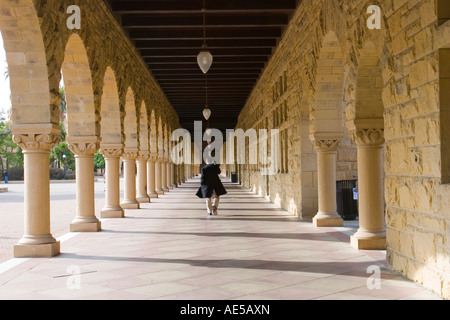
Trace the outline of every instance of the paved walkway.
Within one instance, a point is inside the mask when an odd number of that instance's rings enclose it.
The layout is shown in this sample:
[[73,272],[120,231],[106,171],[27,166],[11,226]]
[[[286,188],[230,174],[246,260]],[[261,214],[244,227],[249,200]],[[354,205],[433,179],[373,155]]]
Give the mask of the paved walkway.
[[[339,229],[331,228],[314,228],[310,222],[300,221],[285,211],[246,190],[229,182],[225,183],[229,193],[222,200],[218,216],[210,217],[205,216],[204,202],[194,196],[199,183],[195,178],[149,204],[143,204],[141,210],[126,210],[126,218],[102,220],[102,232],[92,233],[68,233],[61,237],[61,255],[52,258],[10,259],[0,265],[0,299],[108,299],[219,300],[235,299],[246,300],[371,299],[440,299],[436,295],[386,268],[384,251],[357,251],[348,244],[348,236]],[[372,281],[376,276],[380,272],[380,282]]]

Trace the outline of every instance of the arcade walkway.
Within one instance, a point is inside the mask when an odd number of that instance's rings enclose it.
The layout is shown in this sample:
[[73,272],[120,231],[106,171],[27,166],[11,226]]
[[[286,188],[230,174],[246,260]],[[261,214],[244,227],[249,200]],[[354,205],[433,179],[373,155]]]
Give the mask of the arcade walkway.
[[[350,246],[348,236],[335,228],[315,228],[310,221],[298,221],[295,217],[236,185],[225,181],[229,194],[223,198],[218,216],[206,218],[203,202],[194,196],[199,180],[193,179],[149,204],[142,204],[142,210],[126,210],[126,219],[102,219],[102,231],[95,233],[69,233],[61,238],[61,255],[51,258],[13,259],[0,264],[0,299],[133,299],[196,300],[253,299],[257,300],[280,299],[284,300],[335,299],[440,299],[436,295],[418,285],[387,269],[383,251],[358,251]],[[366,271],[369,266],[377,266],[381,272],[380,289],[369,290],[367,280],[373,274]]]

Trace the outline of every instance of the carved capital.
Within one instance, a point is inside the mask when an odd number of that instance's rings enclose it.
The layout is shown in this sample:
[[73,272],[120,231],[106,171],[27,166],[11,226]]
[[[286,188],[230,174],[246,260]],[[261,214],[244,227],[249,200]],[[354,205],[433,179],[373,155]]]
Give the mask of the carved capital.
[[312,142],[312,144],[313,146],[317,152],[329,152],[336,151],[338,147],[341,140],[334,139],[318,140],[317,139]]
[[151,153],[149,158],[148,161],[150,161],[154,162],[158,161],[158,155],[154,153]]
[[147,151],[141,151],[141,153],[140,151],[136,160],[139,161],[143,161],[147,162],[150,157],[150,153]]
[[160,162],[162,162],[163,164],[164,160],[164,156],[162,155],[158,155],[157,161]]
[[98,144],[85,142],[79,142],[81,143],[77,143],[69,144],[68,149],[71,151],[76,155],[94,155],[98,149]]
[[123,154],[121,156],[123,160],[136,160],[139,154],[138,151],[133,151],[125,150]]
[[29,133],[27,134],[13,134],[13,142],[20,146],[24,150],[45,150],[49,151],[54,145],[58,143],[59,139],[59,134],[50,133],[38,134]]
[[117,158],[121,156],[123,152],[123,146],[119,145],[102,145],[100,146],[102,155],[106,158]]
[[376,118],[372,119],[355,119],[348,122],[347,126],[349,130],[349,135],[352,140],[359,146],[379,146],[384,144],[384,120],[380,118]]
[[311,134],[310,138],[313,146],[317,152],[333,152],[337,151],[337,149],[343,137],[343,134],[325,133],[314,133],[316,134]]
[[98,138],[96,137],[67,137],[67,141],[69,145],[69,150],[71,151],[76,155],[84,156],[87,155],[94,155],[97,151],[99,148]]
[[356,144],[360,146],[378,146],[383,145],[385,141],[384,138],[384,128],[368,128],[364,129],[360,128],[349,131],[349,135]]

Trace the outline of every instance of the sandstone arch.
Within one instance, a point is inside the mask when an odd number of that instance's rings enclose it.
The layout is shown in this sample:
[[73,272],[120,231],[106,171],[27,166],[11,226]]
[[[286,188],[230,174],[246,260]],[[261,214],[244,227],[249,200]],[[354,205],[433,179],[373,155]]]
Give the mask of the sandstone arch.
[[124,128],[125,141],[124,145],[126,150],[131,150],[134,152],[138,151],[139,144],[138,137],[139,139],[138,132],[138,122],[135,101],[134,93],[132,89],[128,88],[125,98],[125,111],[124,124],[123,128]]
[[105,72],[103,84],[103,89],[101,101],[101,110],[100,115],[101,117],[100,122],[102,145],[122,145],[123,141],[122,134],[121,113],[120,109],[118,88],[114,72],[109,66]]
[[94,97],[93,86],[88,57],[84,45],[80,36],[76,34],[72,34],[67,43],[64,58],[61,69],[64,80],[68,117],[68,139],[78,137],[97,137],[99,134],[96,119]]

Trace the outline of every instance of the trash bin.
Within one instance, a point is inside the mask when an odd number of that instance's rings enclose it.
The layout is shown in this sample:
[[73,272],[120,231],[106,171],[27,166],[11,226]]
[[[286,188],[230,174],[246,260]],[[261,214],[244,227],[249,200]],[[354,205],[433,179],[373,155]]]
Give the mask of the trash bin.
[[358,216],[358,199],[357,184],[357,180],[347,180],[343,181],[336,181],[336,188],[337,210],[342,219],[347,220],[355,220]]
[[238,183],[238,174],[235,172],[231,174],[231,182],[234,183]]

